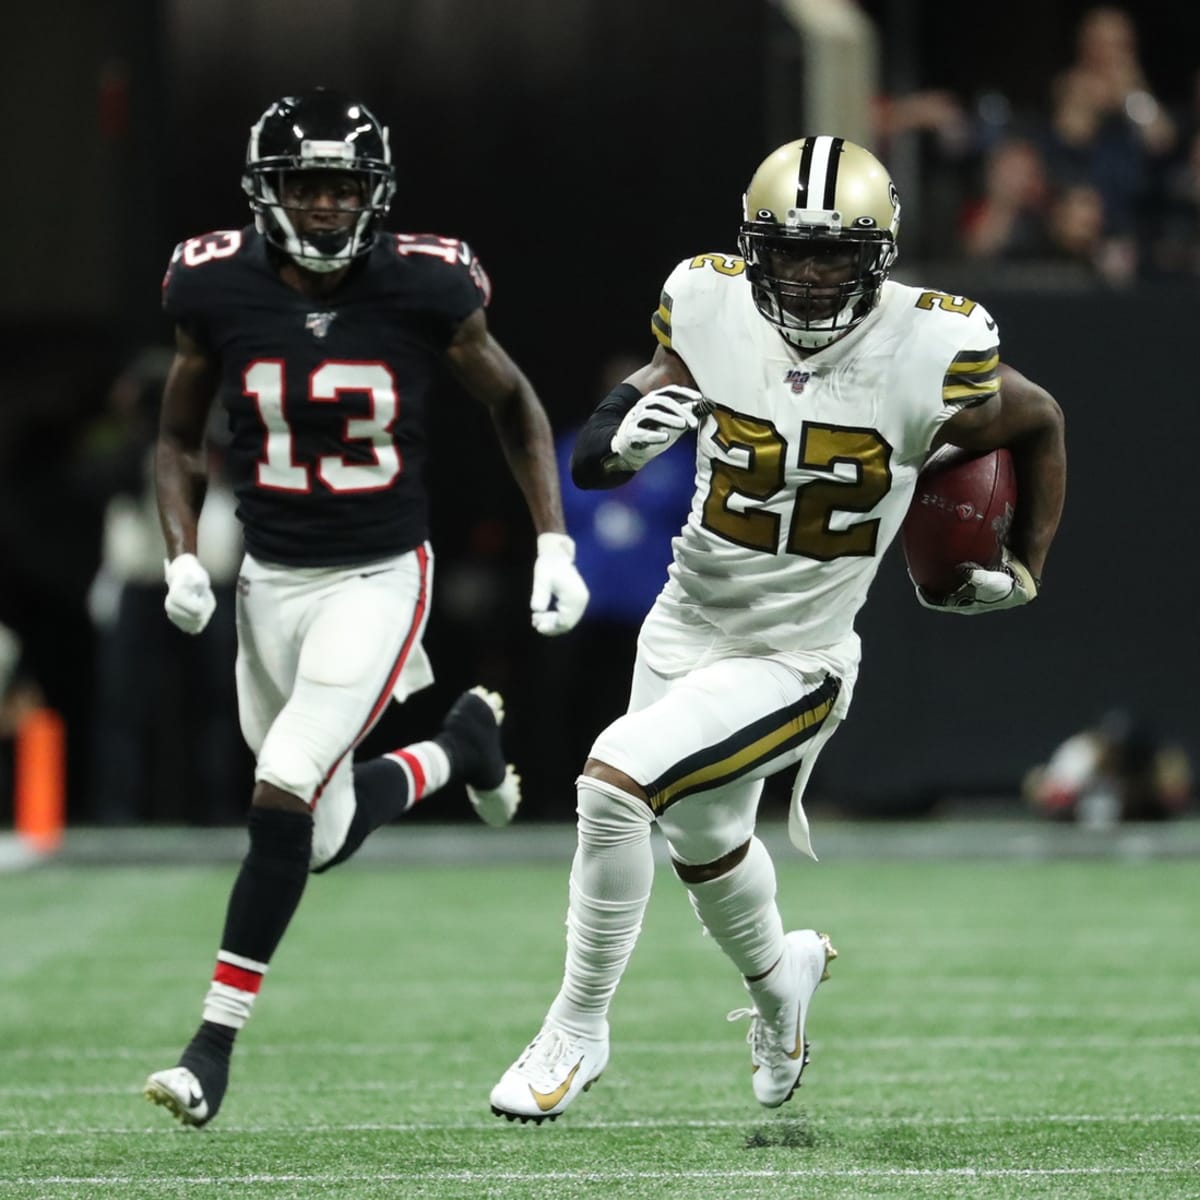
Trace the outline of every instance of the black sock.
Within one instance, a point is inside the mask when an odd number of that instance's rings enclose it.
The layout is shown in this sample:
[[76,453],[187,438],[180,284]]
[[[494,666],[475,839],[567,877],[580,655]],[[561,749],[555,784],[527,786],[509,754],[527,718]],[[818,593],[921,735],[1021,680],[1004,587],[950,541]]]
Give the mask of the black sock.
[[209,1120],[214,1116],[221,1103],[227,1086],[230,1058],[237,1030],[211,1021],[204,1021],[180,1057],[179,1064],[191,1070],[199,1081],[208,1105]]
[[264,964],[268,964],[301,900],[307,880],[311,852],[313,825],[311,814],[252,806],[248,819],[250,847],[231,892],[220,949]]
[[313,873],[321,873],[350,858],[372,831],[403,814],[409,806],[409,792],[407,776],[399,766],[385,758],[376,758],[353,766],[353,782],[356,805],[351,823],[342,846],[334,857],[316,869]]

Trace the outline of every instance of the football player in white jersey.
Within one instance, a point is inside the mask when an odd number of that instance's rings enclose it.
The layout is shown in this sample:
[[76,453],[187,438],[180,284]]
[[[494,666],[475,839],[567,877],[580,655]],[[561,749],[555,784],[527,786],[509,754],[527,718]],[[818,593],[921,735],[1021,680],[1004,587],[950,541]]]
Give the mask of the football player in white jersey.
[[761,163],[747,189],[737,257],[711,253],[685,259],[670,275],[651,325],[658,342],[653,359],[603,400],[577,439],[571,470],[579,487],[615,487],[690,430],[697,439],[696,487],[688,520],[676,539],[666,584],[641,628],[628,711],[600,734],[578,781],[578,844],[570,879],[565,975],[540,1031],[490,1093],[494,1113],[521,1121],[553,1119],[601,1074],[609,1057],[608,1007],[638,935],[653,876],[650,827],[657,822],[698,918],[743,978],[750,1003],[733,1015],[749,1017],[753,1093],[768,1108],[788,1100],[806,1064],[809,1003],[835,952],[827,936],[812,929],[785,932],[777,904],[774,865],[753,830],[764,778],[783,769],[796,771],[788,829],[796,846],[812,854],[801,798],[816,756],[848,709],[860,655],[853,620],[909,505],[918,472],[932,450],[946,443],[977,451],[1011,448],[1022,500],[1001,570],[966,569],[961,588],[946,598],[917,594],[921,603],[961,616],[998,611],[1033,601],[1064,498],[1063,414],[1048,393],[1000,363],[996,324],[982,306],[964,297],[888,281],[896,253],[901,204],[887,171],[868,151],[841,138],[817,135],[783,145]]

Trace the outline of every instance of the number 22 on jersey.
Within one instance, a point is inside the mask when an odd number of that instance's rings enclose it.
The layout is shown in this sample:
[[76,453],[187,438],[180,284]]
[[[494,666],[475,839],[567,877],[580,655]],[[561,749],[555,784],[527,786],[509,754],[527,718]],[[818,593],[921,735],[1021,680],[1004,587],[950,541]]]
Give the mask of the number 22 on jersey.
[[[869,513],[891,488],[891,447],[876,430],[805,422],[802,428],[796,466],[825,476],[800,485],[795,491],[784,549],[788,553],[825,561],[848,556],[871,556],[876,553],[879,519],[852,522],[842,529],[833,528],[833,513]],[[724,453],[740,457],[741,463],[717,458],[711,459],[711,483],[703,506],[702,525],[718,536],[749,549],[775,554],[779,547],[780,514],[755,504],[731,504],[735,496],[765,504],[784,488],[788,443],[771,422],[717,408],[712,414],[716,423],[715,442]],[[846,471],[845,477],[835,473],[838,465]]]
[[[324,361],[309,377],[308,402],[337,404],[343,392],[367,393],[371,411],[365,416],[345,418],[342,440],[366,442],[372,452],[373,462],[350,462],[340,454],[320,455],[315,465],[317,477],[327,489],[341,494],[388,489],[401,472],[401,461],[391,430],[397,415],[398,400],[393,373],[382,362]],[[265,431],[263,455],[257,465],[257,486],[270,490],[304,493],[312,491],[310,466],[295,461],[295,437],[284,410],[285,366],[281,360],[265,359],[252,362],[243,373],[244,392],[254,400]]]

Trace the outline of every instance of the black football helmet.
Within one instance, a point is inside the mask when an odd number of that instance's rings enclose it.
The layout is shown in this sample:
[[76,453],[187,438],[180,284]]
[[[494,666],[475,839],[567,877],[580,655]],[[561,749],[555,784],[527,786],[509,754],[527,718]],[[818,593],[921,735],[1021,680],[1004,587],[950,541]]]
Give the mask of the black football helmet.
[[[362,103],[340,92],[321,89],[282,98],[270,105],[251,129],[242,184],[255,217],[256,227],[269,242],[306,270],[323,273],[338,269],[370,250],[395,192],[395,176],[386,129]],[[300,235],[281,202],[283,180],[291,173],[304,171],[346,171],[355,177],[361,197],[360,215],[347,228]]]
[[[866,149],[840,137],[816,136],[799,139],[779,147],[758,166],[745,194],[739,242],[755,304],[762,315],[792,344],[811,351],[833,343],[863,321],[878,303],[882,288],[896,259],[901,207],[896,189],[884,166]],[[846,282],[830,285],[804,281],[788,264],[800,260],[845,263]]]

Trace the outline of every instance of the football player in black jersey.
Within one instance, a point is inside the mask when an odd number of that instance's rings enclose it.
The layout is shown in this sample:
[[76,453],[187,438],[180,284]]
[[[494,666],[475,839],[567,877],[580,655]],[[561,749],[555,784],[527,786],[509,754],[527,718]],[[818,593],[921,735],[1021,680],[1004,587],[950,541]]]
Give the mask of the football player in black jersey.
[[562,634],[578,623],[588,599],[564,525],[550,422],[530,383],[489,332],[484,313],[491,285],[467,244],[451,238],[381,232],[395,186],[387,132],[364,105],[345,95],[319,90],[272,103],[251,130],[243,181],[255,225],[196,236],[177,247],[164,280],[164,307],[176,322],[176,353],[165,390],[157,451],[158,504],[168,550],[166,612],[189,634],[203,629],[215,605],[207,574],[196,558],[196,527],[205,489],[203,434],[211,402],[219,394],[229,414],[229,463],[247,550],[238,583],[238,702],[242,730],[258,761],[249,819],[250,848],[233,888],[201,1026],[175,1066],[150,1075],[145,1094],[189,1125],[205,1125],[222,1104],[235,1035],[248,1018],[268,964],[300,900],[309,873],[341,862],[377,827],[453,779],[461,780],[484,821],[505,824],[519,802],[519,783],[500,747],[501,698],[478,687],[458,698],[435,738],[355,766],[351,754],[392,698],[401,699],[433,679],[422,645],[433,567],[423,475],[431,375],[441,360],[488,409],[505,457],[525,497],[538,538],[531,602],[533,626],[544,635]]

